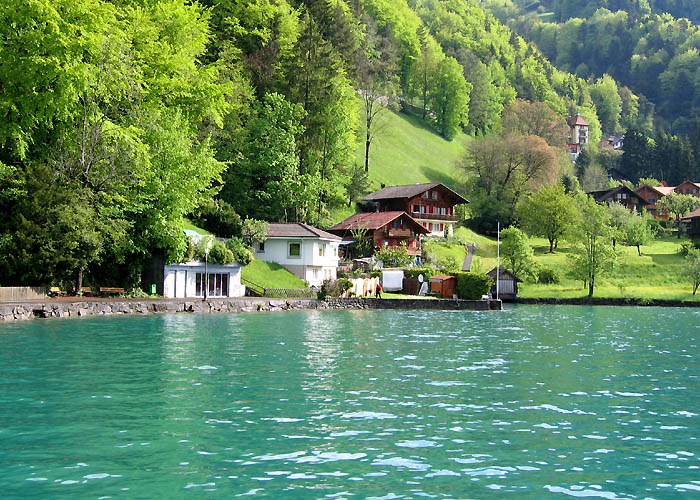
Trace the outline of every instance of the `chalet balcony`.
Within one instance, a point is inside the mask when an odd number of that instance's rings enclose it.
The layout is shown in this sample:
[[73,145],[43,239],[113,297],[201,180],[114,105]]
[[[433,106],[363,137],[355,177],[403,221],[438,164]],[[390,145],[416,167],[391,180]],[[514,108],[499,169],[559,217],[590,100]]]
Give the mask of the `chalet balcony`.
[[415,219],[421,221],[441,221],[456,222],[459,220],[457,216],[453,215],[447,215],[428,213],[422,213],[414,212],[410,215]]
[[393,228],[388,230],[388,237],[393,238],[409,238],[411,235],[411,230],[407,229],[393,229]]

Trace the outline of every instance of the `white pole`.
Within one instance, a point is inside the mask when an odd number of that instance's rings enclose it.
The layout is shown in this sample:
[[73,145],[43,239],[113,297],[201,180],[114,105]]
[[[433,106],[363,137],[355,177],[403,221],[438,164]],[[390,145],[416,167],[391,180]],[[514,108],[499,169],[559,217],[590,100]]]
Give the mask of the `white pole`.
[[496,299],[499,300],[499,295],[500,261],[500,221],[497,224],[497,261],[496,284]]

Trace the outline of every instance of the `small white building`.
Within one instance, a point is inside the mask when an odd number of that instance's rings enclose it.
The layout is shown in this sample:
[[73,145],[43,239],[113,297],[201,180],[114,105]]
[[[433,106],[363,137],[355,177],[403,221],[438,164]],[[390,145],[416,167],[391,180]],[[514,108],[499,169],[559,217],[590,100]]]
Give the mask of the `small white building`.
[[326,279],[336,279],[339,258],[338,248],[342,238],[305,224],[299,223],[284,224],[280,223],[269,223],[267,238],[264,243],[256,244],[254,250],[255,258],[263,261],[274,262],[281,265],[300,278],[306,281],[312,286],[320,286]]
[[241,266],[237,263],[226,265],[207,263],[205,272],[205,263],[198,261],[190,261],[192,262],[172,264],[164,266],[163,296],[167,298],[189,298],[193,297],[204,298],[204,296],[213,298],[232,297],[240,297],[245,295],[245,286],[241,284]]

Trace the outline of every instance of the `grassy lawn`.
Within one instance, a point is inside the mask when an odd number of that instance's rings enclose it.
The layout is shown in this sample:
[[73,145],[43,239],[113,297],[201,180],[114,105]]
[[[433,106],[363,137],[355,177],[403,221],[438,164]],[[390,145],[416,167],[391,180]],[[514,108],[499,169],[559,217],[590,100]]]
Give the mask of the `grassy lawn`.
[[[643,255],[639,256],[635,247],[617,245],[618,259],[616,268],[613,274],[597,280],[594,292],[594,297],[656,299],[700,301],[700,295],[693,296],[690,281],[683,276],[683,265],[684,259],[678,252],[681,242],[686,240],[666,235],[658,238],[650,245],[640,247]],[[558,271],[562,281],[558,284],[548,285],[524,282],[519,287],[519,296],[524,297],[559,298],[575,298],[587,296],[587,292],[582,283],[567,277],[567,256],[571,250],[567,242],[562,242],[553,254],[548,253],[549,245],[545,238],[530,238],[535,255],[535,259],[539,265],[549,267]],[[496,239],[479,235],[466,228],[461,227],[455,230],[455,235],[463,241],[477,244],[472,270],[487,272],[496,266]],[[465,255],[464,245],[436,242],[426,243],[428,253],[439,261],[443,261],[449,256],[456,260],[460,269]]]
[[277,263],[267,262],[260,260],[254,260],[242,269],[242,278],[265,288],[285,288],[294,289],[307,288],[306,283],[295,275]]
[[[453,188],[458,188],[460,175],[455,165],[464,151],[464,144],[467,136],[461,132],[454,140],[448,141],[441,137],[426,123],[418,117],[403,113],[395,113],[387,111],[380,116],[378,124],[382,129],[373,142],[370,151],[369,177],[371,190],[380,189],[380,184],[395,185],[434,182],[441,182]],[[358,165],[364,165],[364,137],[359,137],[356,153],[356,161]]]
[[198,233],[203,235],[207,235],[211,234],[211,233],[194,225],[190,220],[185,218],[183,223],[183,227],[181,228],[195,231]]

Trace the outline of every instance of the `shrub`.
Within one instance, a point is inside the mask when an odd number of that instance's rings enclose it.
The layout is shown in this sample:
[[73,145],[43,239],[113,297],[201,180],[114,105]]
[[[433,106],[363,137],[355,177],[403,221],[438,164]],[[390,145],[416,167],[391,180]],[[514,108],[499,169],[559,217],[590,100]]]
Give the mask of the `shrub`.
[[418,279],[418,276],[422,274],[426,281],[429,277],[440,274],[446,274],[440,270],[431,268],[412,268],[410,269],[404,270],[404,277],[407,279]]
[[346,291],[352,288],[352,284],[350,280],[344,278],[340,278],[335,280],[325,280],[322,285],[318,294],[318,298],[322,300],[328,297],[339,297],[343,295]]
[[402,242],[402,244],[398,246],[385,246],[375,252],[375,258],[382,261],[385,267],[409,267],[413,262],[413,258],[408,253],[406,244]]
[[485,274],[466,272],[454,273],[457,278],[457,288],[459,299],[474,300],[479,299],[490,291],[493,281],[491,277]]
[[539,283],[546,284],[554,284],[560,282],[560,277],[558,273],[554,269],[547,267],[541,267],[538,271],[537,279]]
[[688,256],[690,250],[694,248],[694,244],[692,242],[688,241],[683,241],[685,242],[682,242],[679,248],[678,253],[682,256]]
[[226,242],[226,246],[232,253],[235,261],[240,263],[243,266],[248,265],[254,258],[252,253],[250,249],[246,244],[242,238],[238,237],[233,237]]
[[207,201],[200,206],[196,213],[192,214],[192,219],[194,223],[210,232],[220,236],[229,236],[241,234],[242,222],[240,217],[236,212],[233,206],[223,200],[217,199]]

